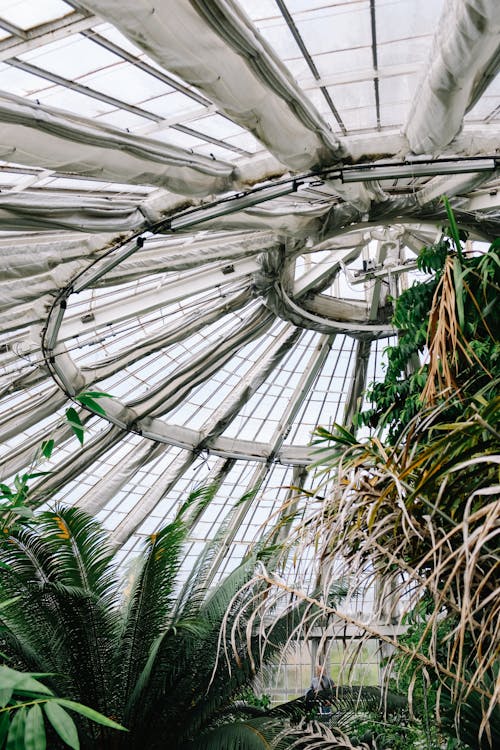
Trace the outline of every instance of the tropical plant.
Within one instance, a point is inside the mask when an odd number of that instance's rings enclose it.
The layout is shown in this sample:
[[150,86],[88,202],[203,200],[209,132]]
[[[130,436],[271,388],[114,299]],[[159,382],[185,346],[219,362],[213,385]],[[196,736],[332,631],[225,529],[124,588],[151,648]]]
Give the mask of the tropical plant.
[[[16,528],[26,526],[35,521],[35,515],[33,509],[47,499],[45,496],[40,497],[33,489],[32,483],[34,479],[50,474],[51,470],[40,470],[40,465],[44,463],[51,458],[55,445],[55,439],[49,436],[41,444],[34,454],[29,467],[21,474],[14,475],[10,483],[0,482],[0,538],[7,535]],[[105,416],[106,411],[98,401],[103,398],[113,398],[108,394],[95,391],[84,391],[74,397],[75,402],[89,411]],[[85,427],[78,413],[74,407],[68,407],[61,421],[66,422],[82,446],[84,441]]]
[[[209,548],[198,561],[182,586],[178,578],[188,526],[182,518],[196,502],[206,501],[201,490],[186,503],[176,520],[147,540],[144,552],[128,579],[125,592],[121,591],[116,563],[105,532],[98,523],[76,507],[41,513],[35,526],[15,530],[0,548],[0,558],[7,566],[0,569],[0,597],[17,597],[16,603],[0,611],[0,643],[13,668],[45,674],[48,689],[109,716],[130,729],[126,735],[85,720],[85,715],[77,720],[82,748],[131,749],[224,747],[265,748],[264,737],[277,732],[276,724],[254,715],[262,709],[231,701],[250,685],[263,655],[261,646],[266,634],[266,624],[254,616],[246,626],[254,630],[247,653],[235,628],[230,635],[237,655],[219,634],[222,621],[230,626],[238,611],[255,596],[255,590],[238,593],[253,573],[257,557],[251,556],[222,583],[208,592],[205,583],[211,560]],[[272,627],[272,642],[267,650],[269,657],[278,654],[289,640],[298,612],[296,606],[288,606]]]
[[74,750],[79,750],[80,746],[77,729],[68,709],[97,723],[114,729],[124,730],[120,725],[92,709],[70,700],[56,696],[40,679],[34,679],[41,676],[14,670],[3,664],[0,668],[0,748],[6,745],[13,750],[45,750],[47,745],[47,733],[52,735]]
[[[499,669],[500,589],[499,582],[500,440],[500,349],[498,316],[495,307],[500,287],[499,240],[494,241],[486,253],[467,255],[461,244],[461,236],[449,209],[450,235],[437,247],[425,249],[420,262],[429,271],[436,270],[433,279],[408,291],[396,313],[395,321],[404,328],[398,344],[389,354],[388,378],[374,391],[376,404],[366,420],[380,431],[361,441],[343,427],[317,428],[318,466],[324,469],[324,482],[310,497],[310,513],[288,533],[283,555],[311,547],[326,584],[330,575],[347,575],[360,590],[369,586],[377,592],[374,620],[369,623],[264,573],[259,577],[284,593],[323,607],[324,612],[363,631],[394,650],[404,662],[410,699],[418,700],[418,684],[426,684],[442,726],[475,748],[492,748],[498,745],[500,681]],[[414,642],[386,634],[376,623],[394,621],[417,609],[424,601],[426,606],[425,619]],[[429,360],[424,367],[412,368],[412,357],[426,346]]]
[[461,398],[483,388],[500,377],[500,326],[496,311],[500,289],[500,239],[496,239],[486,252],[467,252],[461,245],[467,235],[458,228],[449,202],[444,198],[449,221],[440,239],[433,245],[423,248],[417,259],[418,268],[429,275],[426,280],[415,283],[397,298],[392,322],[398,333],[397,344],[387,348],[387,367],[384,380],[369,387],[364,400],[372,405],[356,416],[355,423],[386,429],[386,441],[393,444],[399,440],[407,425],[430,405],[441,402],[446,421],[453,421],[462,414]]
[[[384,692],[379,688],[371,686],[337,686],[333,688],[321,690],[313,696],[307,695],[270,708],[257,708],[255,714],[261,718],[248,721],[247,726],[261,733],[269,750],[285,750],[290,747],[299,748],[321,747],[325,750],[364,748],[383,750],[390,747],[394,750],[406,750],[409,744],[401,744],[409,738],[419,737],[418,728],[407,716],[407,701],[401,696],[391,692]],[[331,709],[328,716],[320,713],[319,706],[327,703]],[[401,743],[396,743],[395,739],[401,739]]]

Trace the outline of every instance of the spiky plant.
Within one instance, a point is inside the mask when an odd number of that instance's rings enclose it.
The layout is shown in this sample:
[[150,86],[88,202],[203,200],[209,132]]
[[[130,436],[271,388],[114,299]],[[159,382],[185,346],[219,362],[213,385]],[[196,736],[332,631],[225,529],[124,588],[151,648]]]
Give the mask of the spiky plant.
[[[453,243],[445,242],[432,260],[438,275],[419,295],[413,287],[405,301],[408,332],[413,335],[417,321],[419,335],[413,343],[403,330],[403,346],[392,353],[390,379],[371,392],[381,399],[368,419],[383,430],[362,442],[343,427],[317,430],[318,441],[328,444],[319,449],[317,465],[324,467],[325,483],[316,493],[308,493],[310,513],[288,533],[284,554],[314,551],[315,560],[323,568],[323,579],[327,584],[329,573],[349,575],[354,587],[371,587],[377,592],[375,616],[370,623],[263,573],[257,578],[278,588],[284,598],[292,595],[322,607],[325,613],[355,627],[401,654],[409,677],[407,683],[410,699],[419,680],[427,686],[443,726],[480,750],[497,747],[500,730],[500,544],[500,427],[500,327],[496,308],[500,286],[499,239],[484,254],[466,257],[460,248],[460,236],[449,211]],[[427,606],[423,625],[415,642],[391,636],[377,625],[377,621],[393,622],[418,608],[424,600]],[[427,340],[430,362],[408,379],[404,367]],[[409,381],[417,397],[408,409]]]
[[[61,509],[41,514],[36,526],[12,533],[0,547],[0,592],[1,599],[17,597],[15,603],[1,610],[0,647],[13,667],[48,674],[47,684],[60,694],[94,708],[122,723],[130,730],[126,735],[80,721],[81,748],[120,750],[171,748],[234,747],[252,749],[265,747],[264,734],[251,725],[253,712],[247,707],[231,706],[230,721],[223,711],[251,680],[261,658],[259,624],[248,655],[243,646],[236,658],[219,635],[223,618],[230,622],[239,608],[252,593],[237,594],[254,572],[256,557],[249,557],[215,589],[207,591],[206,580],[211,555],[199,560],[184,586],[180,586],[178,576],[188,527],[181,516],[147,541],[135,573],[124,594],[105,530],[94,520],[79,509]],[[288,638],[293,617],[289,608],[273,629],[273,643],[268,650],[269,656],[278,653]],[[235,721],[239,712],[243,720]]]

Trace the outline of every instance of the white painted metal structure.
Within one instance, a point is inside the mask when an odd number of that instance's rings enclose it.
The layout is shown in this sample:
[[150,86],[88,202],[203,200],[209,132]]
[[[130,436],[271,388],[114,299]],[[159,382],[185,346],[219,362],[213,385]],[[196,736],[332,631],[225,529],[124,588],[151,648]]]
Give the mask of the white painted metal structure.
[[[28,465],[41,441],[50,435],[57,441],[51,473],[39,483],[48,496],[61,486],[56,498],[85,507],[101,517],[126,555],[173,514],[188,490],[201,483],[217,482],[220,488],[210,506],[193,521],[191,555],[225,523],[226,547],[217,560],[219,573],[235,562],[297,481],[311,459],[310,438],[316,423],[350,422],[365,384],[377,376],[391,329],[388,298],[406,284],[418,250],[437,236],[444,216],[440,195],[448,194],[462,224],[479,240],[499,235],[500,87],[496,76],[500,63],[500,5],[497,0],[36,0],[0,0],[0,480],[5,480]],[[61,416],[77,394],[85,390],[110,393],[104,418],[80,408],[88,432],[81,450]],[[255,485],[259,488],[226,517],[237,501]]]

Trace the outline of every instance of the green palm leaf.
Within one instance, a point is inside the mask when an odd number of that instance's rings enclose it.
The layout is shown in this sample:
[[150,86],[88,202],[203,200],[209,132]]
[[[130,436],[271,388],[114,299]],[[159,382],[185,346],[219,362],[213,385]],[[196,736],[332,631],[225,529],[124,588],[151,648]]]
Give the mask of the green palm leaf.
[[[122,600],[105,534],[95,521],[75,508],[45,513],[34,528],[12,534],[7,543],[0,546],[0,560],[8,561],[8,567],[0,568],[0,598],[17,599],[14,605],[0,609],[0,645],[15,666],[34,672],[51,672],[45,680],[53,692],[112,717],[129,728],[131,732],[117,737],[109,727],[97,727],[85,714],[74,717],[83,750],[107,750],[112,741],[117,750],[154,750],[166,747],[182,750],[202,738],[209,743],[227,742],[226,747],[255,747],[256,737],[273,737],[281,720],[275,717],[255,717],[247,710],[234,705],[234,700],[251,682],[260,659],[261,644],[258,635],[252,635],[235,656],[227,636],[220,635],[223,622],[229,632],[255,591],[246,587],[255,570],[257,555],[250,556],[221,583],[208,591],[214,560],[223,541],[217,537],[199,558],[182,588],[177,582],[188,525],[196,519],[199,503],[209,502],[210,494],[195,493],[174,522],[148,539],[140,562]],[[268,658],[279,656],[299,618],[294,607],[274,623]],[[36,717],[30,715],[30,737],[36,729]],[[235,727],[222,730],[221,724],[233,724],[237,715],[241,718]],[[223,717],[229,706],[231,713]]]
[[[177,520],[158,533],[151,536],[147,543],[141,566],[132,585],[124,617],[117,663],[121,665],[119,679],[126,704],[126,721],[134,723],[136,711],[145,708],[142,694],[144,685],[147,680],[143,674],[145,668],[150,677],[154,664],[154,659],[149,659],[152,650],[157,653],[159,646],[158,639],[175,624],[170,616],[174,605],[174,588],[179,567],[182,548],[186,535],[186,528],[182,520]],[[138,704],[140,698],[141,708]]]
[[101,598],[112,596],[110,604],[115,602],[117,587],[116,575],[110,564],[113,556],[107,535],[99,524],[78,508],[73,507],[45,513],[38,518],[43,536],[54,556],[57,567],[54,573],[57,581],[66,586],[78,587]]

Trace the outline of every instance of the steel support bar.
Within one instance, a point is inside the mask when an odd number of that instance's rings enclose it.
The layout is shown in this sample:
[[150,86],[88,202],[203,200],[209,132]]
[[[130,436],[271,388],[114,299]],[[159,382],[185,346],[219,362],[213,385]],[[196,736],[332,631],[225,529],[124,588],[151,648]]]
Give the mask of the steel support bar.
[[19,38],[2,40],[0,43],[0,62],[17,55],[21,55],[32,50],[81,32],[85,31],[98,23],[98,19],[92,15],[82,18],[81,13],[69,15],[49,24],[45,24],[35,29],[26,32],[26,36],[21,40]]
[[343,423],[348,430],[353,429],[353,417],[360,410],[362,394],[366,386],[366,380],[372,341],[368,340],[358,340],[356,344],[356,355],[354,367],[354,376],[352,379],[347,396],[343,419]]
[[236,261],[232,264],[234,271],[229,275],[225,274],[220,265],[192,273],[179,279],[143,293],[135,293],[134,296],[103,304],[100,308],[93,310],[94,319],[87,323],[82,321],[81,315],[69,317],[62,322],[58,336],[59,341],[64,341],[90,331],[98,330],[103,327],[160,309],[165,306],[211,289],[221,290],[237,280],[242,280],[249,277],[259,268],[256,259],[250,258]]

